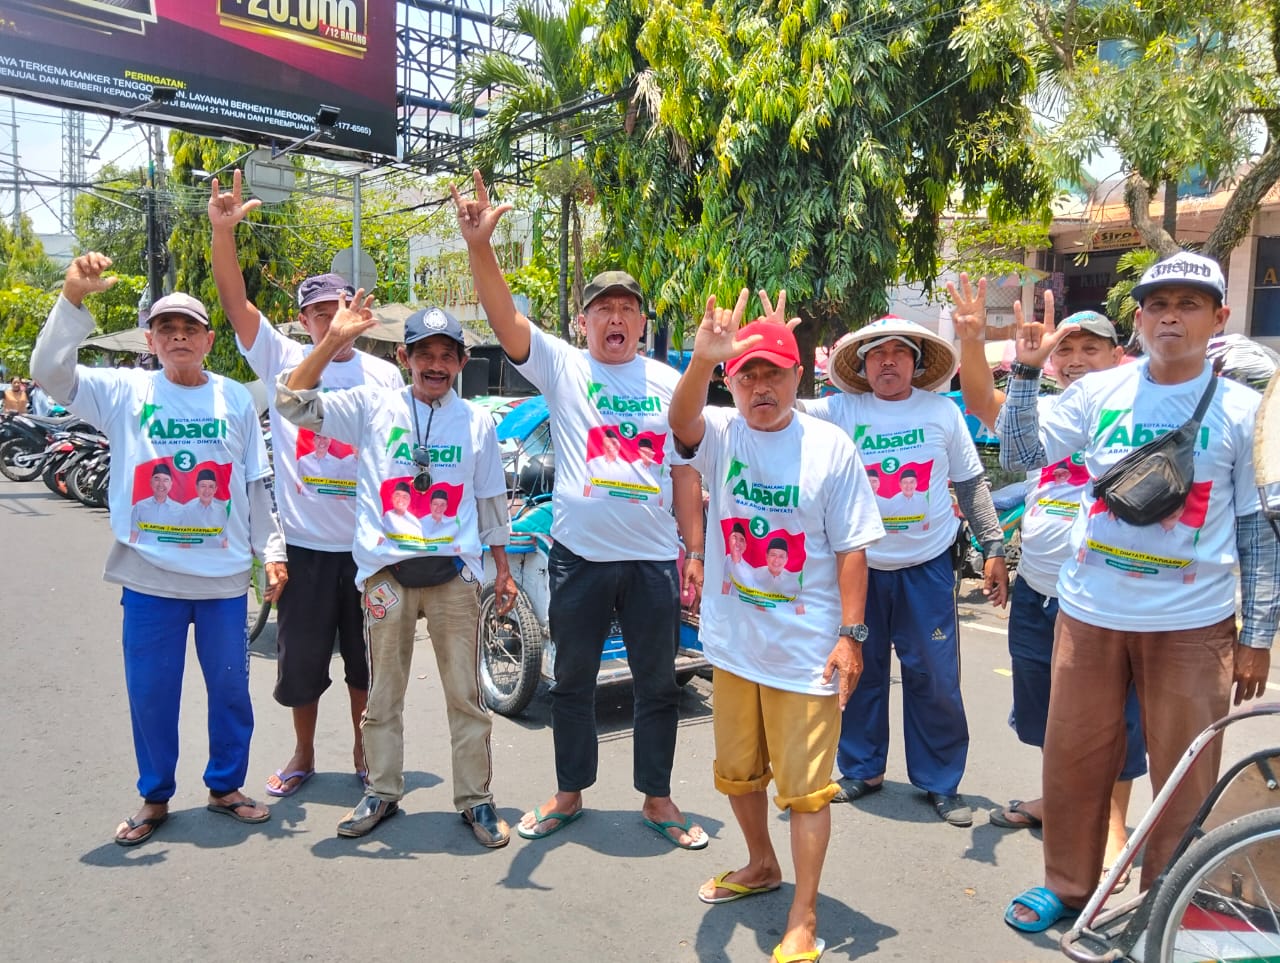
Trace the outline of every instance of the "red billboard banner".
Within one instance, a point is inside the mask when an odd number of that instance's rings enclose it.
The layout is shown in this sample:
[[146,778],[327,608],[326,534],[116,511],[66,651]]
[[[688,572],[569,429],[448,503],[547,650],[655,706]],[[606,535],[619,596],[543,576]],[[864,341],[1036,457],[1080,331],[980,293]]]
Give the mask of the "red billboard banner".
[[321,105],[339,109],[331,138],[315,144],[390,156],[396,155],[396,4],[390,0],[0,0],[0,89],[67,106],[126,110],[151,102],[156,86],[175,89],[173,100],[142,111],[142,116],[175,126],[251,134],[241,139],[291,141],[313,133]]

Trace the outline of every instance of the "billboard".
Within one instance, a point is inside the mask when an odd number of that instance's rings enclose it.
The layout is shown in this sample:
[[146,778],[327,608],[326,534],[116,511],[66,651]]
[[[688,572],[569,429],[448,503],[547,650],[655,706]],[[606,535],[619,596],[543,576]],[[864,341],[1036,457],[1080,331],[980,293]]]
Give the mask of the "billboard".
[[238,135],[239,139],[293,141],[313,133],[322,104],[340,110],[330,138],[316,144],[385,155],[396,155],[396,3],[392,0],[0,0],[0,90],[68,106],[125,110],[151,102],[156,85],[177,89],[172,101],[141,112],[142,116],[175,126]]

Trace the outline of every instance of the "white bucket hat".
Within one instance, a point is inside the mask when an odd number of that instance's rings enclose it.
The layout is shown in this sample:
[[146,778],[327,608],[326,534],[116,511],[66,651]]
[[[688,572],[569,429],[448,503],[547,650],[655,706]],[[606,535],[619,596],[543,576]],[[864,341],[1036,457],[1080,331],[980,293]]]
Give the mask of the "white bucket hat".
[[875,344],[894,339],[904,341],[916,351],[917,366],[912,378],[912,385],[931,392],[949,383],[959,364],[958,356],[952,344],[924,326],[896,316],[886,316],[842,336],[831,350],[828,378],[845,393],[869,393],[871,388],[862,371],[862,357]]

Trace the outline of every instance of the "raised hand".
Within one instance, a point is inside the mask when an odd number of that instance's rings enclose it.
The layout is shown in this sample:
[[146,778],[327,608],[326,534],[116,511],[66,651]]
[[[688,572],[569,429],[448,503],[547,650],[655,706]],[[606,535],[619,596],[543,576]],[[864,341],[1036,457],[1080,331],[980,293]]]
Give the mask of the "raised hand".
[[371,294],[366,296],[363,287],[357,291],[349,302],[344,294],[340,294],[338,302],[339,306],[330,324],[324,340],[339,342],[345,345],[351,345],[360,336],[379,324],[372,311],[373,298]]
[[220,192],[220,183],[216,177],[212,180],[210,197],[207,210],[209,219],[214,229],[232,229],[243,220],[249,212],[261,206],[261,200],[256,198],[246,201],[242,201],[242,189],[243,179],[241,169],[236,169],[233,174],[232,188],[230,192]]
[[953,326],[958,340],[985,342],[986,316],[986,279],[981,277],[974,288],[967,273],[962,272],[959,276],[960,285],[958,290],[954,282],[948,281],[946,286],[953,305],[952,316]]
[[787,319],[785,313],[787,294],[786,289],[781,289],[778,293],[778,301],[775,309],[767,292],[762,289],[758,293],[765,314],[756,320],[774,323],[784,323],[792,330],[803,321],[798,316]]
[[1044,293],[1044,323],[1025,320],[1021,301],[1015,301],[1013,308],[1016,323],[1015,345],[1017,362],[1035,368],[1042,368],[1056,346],[1065,337],[1080,330],[1078,324],[1069,324],[1055,330],[1054,323],[1054,297],[1051,290]]
[[693,353],[703,360],[713,363],[725,362],[743,353],[761,339],[755,336],[740,340],[737,336],[749,295],[748,289],[743,287],[733,309],[718,308],[714,294],[708,298],[703,318],[696,334]]
[[117,283],[118,277],[103,277],[102,273],[112,265],[112,259],[98,252],[89,252],[74,259],[66,271],[61,295],[69,302],[77,307],[81,306],[86,295],[106,291]]
[[464,240],[468,245],[489,243],[493,232],[502,216],[514,207],[510,204],[504,204],[495,208],[491,204],[488,192],[480,172],[476,169],[473,173],[475,189],[475,198],[463,198],[455,185],[450,184],[450,190],[455,204],[460,229]]

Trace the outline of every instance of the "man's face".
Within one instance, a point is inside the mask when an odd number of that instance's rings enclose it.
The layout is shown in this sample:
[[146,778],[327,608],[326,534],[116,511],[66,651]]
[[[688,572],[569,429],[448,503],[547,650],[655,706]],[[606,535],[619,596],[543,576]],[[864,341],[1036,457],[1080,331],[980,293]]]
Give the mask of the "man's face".
[[867,472],[867,478],[873,493],[878,493],[881,486],[881,479],[879,474],[875,472]]
[[393,508],[398,514],[404,514],[408,509],[410,502],[410,492],[400,489],[398,489],[392,492],[391,500]]
[[864,374],[876,397],[882,400],[903,400],[911,395],[911,383],[916,364],[916,355],[912,348],[900,340],[893,340],[867,351],[864,361]]
[[1070,478],[1070,470],[1062,464],[1053,469],[1053,479],[1056,484],[1066,484]]
[[730,533],[729,542],[729,546],[731,558],[736,562],[742,559],[745,551],[746,543],[745,536],[739,532],[735,531]]
[[1159,523],[1163,530],[1167,532],[1174,530],[1181,518],[1185,512],[1185,504],[1178,507],[1166,517],[1161,519]]
[[1229,308],[1216,306],[1212,295],[1198,288],[1182,285],[1171,285],[1151,291],[1135,314],[1135,322],[1140,332],[1143,346],[1149,355],[1153,364],[1158,366],[1203,363],[1209,339],[1224,328],[1229,314]]
[[331,439],[327,436],[316,434],[313,439],[314,447],[314,453],[319,457],[324,457],[327,453],[330,447]]
[[163,473],[156,473],[151,476],[151,488],[154,496],[157,501],[164,501],[167,497],[172,487],[172,479],[170,475]]
[[605,432],[602,441],[605,457],[615,461],[620,451],[620,441],[613,435]]
[[313,344],[319,344],[326,336],[333,319],[339,307],[339,302],[335,300],[314,303],[299,310],[299,321],[306,330],[311,339]]
[[639,457],[643,465],[647,466],[653,464],[655,460],[655,456],[653,448],[647,445],[639,445],[638,448]]
[[775,547],[767,550],[766,559],[768,571],[775,577],[781,575],[785,567],[789,553],[784,549]]
[[1118,364],[1123,356],[1123,349],[1105,337],[1081,331],[1066,336],[1054,349],[1051,356],[1054,366],[1064,386],[1069,385],[1087,373],[1108,369]]
[[425,339],[399,349],[400,359],[410,372],[414,395],[421,401],[428,403],[439,399],[448,393],[464,364],[461,346],[453,339],[445,335],[433,335]]
[[165,314],[153,320],[145,335],[151,352],[157,356],[163,369],[167,372],[188,372],[201,370],[204,359],[213,346],[215,334],[201,323],[185,315]]
[[216,481],[212,479],[203,479],[197,482],[197,494],[201,503],[206,506],[210,504],[216,492]]
[[738,411],[751,429],[763,431],[775,431],[785,427],[792,418],[801,372],[801,367],[782,368],[763,358],[752,358],[726,380]]
[[440,497],[436,497],[431,500],[430,505],[430,511],[431,517],[434,521],[438,522],[442,520],[447,506],[447,499]]
[[624,291],[617,290],[608,292],[594,299],[579,317],[579,322],[585,334],[589,354],[596,360],[611,364],[629,363],[635,356],[647,321],[638,299]]
[[913,496],[917,492],[918,486],[918,481],[914,476],[908,475],[900,478],[900,488],[903,495],[909,498]]

